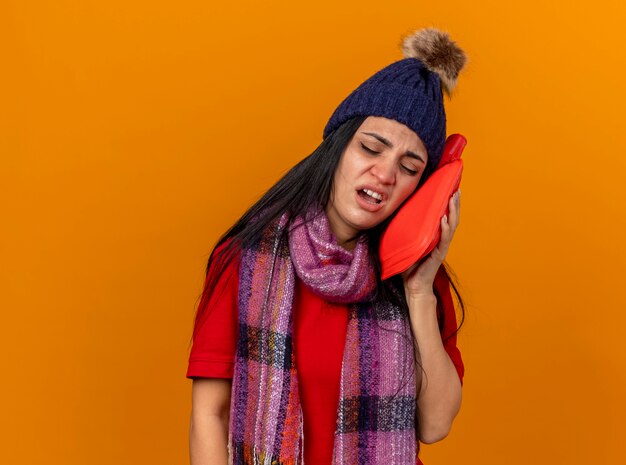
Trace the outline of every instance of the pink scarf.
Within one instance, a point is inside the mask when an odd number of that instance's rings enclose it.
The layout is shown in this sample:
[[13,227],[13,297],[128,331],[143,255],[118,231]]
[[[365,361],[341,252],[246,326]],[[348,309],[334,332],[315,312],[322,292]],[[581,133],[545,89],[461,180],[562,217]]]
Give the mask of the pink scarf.
[[408,315],[388,302],[374,302],[375,272],[370,259],[365,235],[360,237],[353,251],[347,251],[337,244],[325,213],[317,208],[310,211],[318,216],[306,223],[298,216],[288,232],[288,241],[280,240],[280,234],[287,225],[288,216],[284,215],[267,229],[256,247],[243,250],[239,278],[239,333],[232,389],[228,446],[231,464],[298,465],[303,463],[303,416],[298,391],[298,379],[293,350],[293,326],[292,309],[296,275],[315,292],[330,301],[348,304],[349,318],[341,372],[340,393],[333,453],[333,464],[357,465],[412,465],[416,463],[417,444],[415,432],[416,388],[412,340]]

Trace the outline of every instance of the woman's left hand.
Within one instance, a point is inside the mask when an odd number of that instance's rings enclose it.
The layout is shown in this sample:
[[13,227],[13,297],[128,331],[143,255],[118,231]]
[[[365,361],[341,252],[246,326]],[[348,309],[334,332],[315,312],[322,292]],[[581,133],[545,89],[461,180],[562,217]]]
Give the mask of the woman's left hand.
[[439,268],[445,258],[454,234],[459,224],[460,208],[460,190],[457,190],[449,200],[449,217],[447,222],[444,220],[445,216],[441,218],[441,236],[438,245],[432,250],[430,254],[414,264],[409,269],[402,273],[406,297],[424,295],[432,295],[434,279]]

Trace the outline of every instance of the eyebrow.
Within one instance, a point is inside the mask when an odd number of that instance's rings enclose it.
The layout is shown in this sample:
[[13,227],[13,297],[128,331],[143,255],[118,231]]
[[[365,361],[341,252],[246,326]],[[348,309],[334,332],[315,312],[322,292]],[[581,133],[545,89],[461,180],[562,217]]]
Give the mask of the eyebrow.
[[[362,133],[376,138],[377,139],[382,143],[388,147],[393,149],[393,144],[387,139],[377,133],[367,132],[362,131]],[[419,155],[413,151],[407,150],[405,154],[410,157],[413,158],[420,160],[423,164],[426,164],[425,160]]]

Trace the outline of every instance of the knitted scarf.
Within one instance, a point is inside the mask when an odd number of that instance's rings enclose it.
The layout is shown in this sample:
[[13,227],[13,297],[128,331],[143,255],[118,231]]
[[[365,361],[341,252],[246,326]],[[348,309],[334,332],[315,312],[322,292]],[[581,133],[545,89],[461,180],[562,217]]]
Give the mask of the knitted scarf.
[[312,221],[297,217],[287,232],[288,240],[280,240],[288,219],[286,214],[269,227],[256,247],[242,250],[239,279],[239,332],[232,388],[228,445],[230,464],[303,465],[303,415],[299,397],[297,368],[293,351],[293,323],[292,308],[296,276],[316,293],[329,301],[347,304],[349,315],[340,382],[340,396],[337,414],[332,463],[350,465],[415,465],[417,448],[415,431],[416,389],[412,341],[408,316],[389,303],[374,301],[375,275],[364,234],[358,241],[354,250],[349,251],[338,245],[325,213],[319,209],[313,209]]

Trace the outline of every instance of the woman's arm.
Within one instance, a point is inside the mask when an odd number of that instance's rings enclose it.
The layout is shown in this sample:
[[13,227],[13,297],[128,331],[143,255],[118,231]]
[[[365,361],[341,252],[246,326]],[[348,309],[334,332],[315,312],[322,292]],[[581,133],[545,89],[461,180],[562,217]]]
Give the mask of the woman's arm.
[[197,378],[193,380],[192,393],[192,410],[190,422],[189,444],[191,465],[226,465],[228,461],[228,451],[227,447],[230,403],[232,383],[232,379],[208,378]]
[[423,378],[421,389],[417,394],[417,401],[419,425],[419,440],[427,444],[439,441],[446,437],[451,429],[452,423],[461,406],[462,388],[458,372],[443,345],[437,319],[436,308],[437,300],[435,294],[423,294],[408,297],[411,325],[419,346],[418,361],[421,357],[421,364],[428,377]]
[[411,326],[417,341],[416,354],[426,374],[417,393],[417,403],[419,427],[418,435],[421,442],[430,443],[439,441],[447,436],[451,428],[452,423],[460,408],[462,392],[461,380],[454,364],[444,347],[437,319],[437,299],[433,291],[434,282],[448,251],[451,242],[459,223],[460,213],[460,190],[457,190],[448,201],[449,215],[443,215],[441,219],[441,236],[438,244],[427,257],[417,262],[402,274],[405,294],[409,308]]

